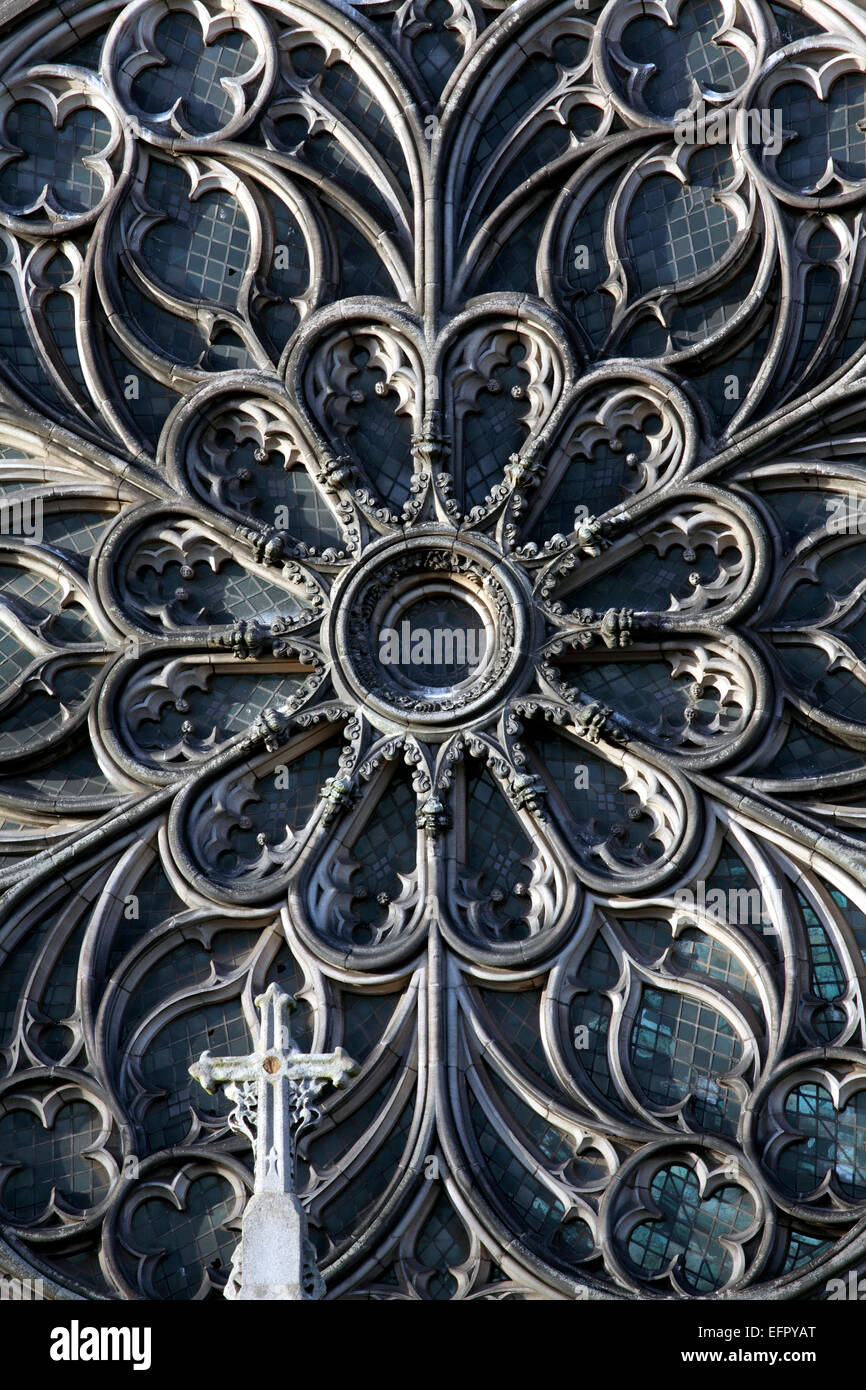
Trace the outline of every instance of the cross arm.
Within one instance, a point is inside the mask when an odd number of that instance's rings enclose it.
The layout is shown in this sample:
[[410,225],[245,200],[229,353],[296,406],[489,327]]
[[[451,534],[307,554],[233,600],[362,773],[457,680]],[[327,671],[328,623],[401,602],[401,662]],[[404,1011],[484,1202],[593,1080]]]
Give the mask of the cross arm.
[[357,1074],[359,1067],[345,1052],[341,1046],[328,1054],[300,1054],[289,1058],[286,1073],[291,1080],[330,1080],[335,1087],[342,1087],[348,1078]]
[[261,1069],[261,1060],[256,1054],[236,1058],[212,1057],[208,1050],[200,1055],[199,1060],[189,1068],[189,1074],[202,1085],[206,1092],[213,1094],[218,1086],[230,1082],[252,1081],[258,1077]]

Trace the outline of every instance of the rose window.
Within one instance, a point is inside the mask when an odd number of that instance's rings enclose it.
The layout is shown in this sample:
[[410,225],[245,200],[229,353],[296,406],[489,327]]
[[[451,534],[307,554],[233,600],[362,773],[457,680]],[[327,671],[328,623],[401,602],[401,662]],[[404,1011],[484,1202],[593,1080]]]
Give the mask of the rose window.
[[295,1038],[319,1051],[344,1046],[361,1068],[300,1143],[298,1181],[329,1300],[754,1297],[824,1298],[828,1278],[866,1263],[866,614],[863,577],[866,528],[866,16],[846,3],[686,0],[298,3],[294,0],[69,0],[62,10],[22,3],[3,26],[0,134],[0,1265],[92,1298],[219,1298],[252,1182],[249,1148],[187,1072],[200,1051],[245,1055],[257,1036],[255,999],[272,980],[296,997]]

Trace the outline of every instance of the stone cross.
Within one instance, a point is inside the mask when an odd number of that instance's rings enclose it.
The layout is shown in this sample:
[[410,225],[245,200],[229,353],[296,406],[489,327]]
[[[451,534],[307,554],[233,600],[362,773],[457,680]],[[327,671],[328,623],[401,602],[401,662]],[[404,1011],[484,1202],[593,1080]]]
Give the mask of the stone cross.
[[297,1131],[318,1117],[312,1103],[328,1080],[338,1087],[359,1069],[340,1047],[330,1054],[304,1054],[298,1049],[288,1030],[285,1013],[295,1007],[295,1000],[273,984],[255,1001],[262,1018],[258,1049],[247,1057],[213,1057],[206,1051],[188,1071],[210,1094],[223,1084],[235,1107],[227,1120],[231,1128],[252,1140],[255,1158],[254,1191],[244,1211],[241,1241],[232,1263],[225,1296],[242,1300],[299,1300],[321,1298],[324,1288],[307,1233],[306,1216],[295,1191],[295,1138]]

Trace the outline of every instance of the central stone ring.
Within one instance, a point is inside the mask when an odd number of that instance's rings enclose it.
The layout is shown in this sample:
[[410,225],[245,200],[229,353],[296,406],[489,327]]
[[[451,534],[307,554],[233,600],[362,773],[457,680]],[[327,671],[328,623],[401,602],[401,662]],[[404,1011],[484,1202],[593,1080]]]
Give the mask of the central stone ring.
[[525,580],[489,541],[432,528],[411,535],[386,538],[367,549],[361,562],[335,585],[330,618],[324,635],[338,687],[364,706],[372,721],[383,729],[414,727],[439,738],[486,715],[514,686],[531,658],[531,597]]

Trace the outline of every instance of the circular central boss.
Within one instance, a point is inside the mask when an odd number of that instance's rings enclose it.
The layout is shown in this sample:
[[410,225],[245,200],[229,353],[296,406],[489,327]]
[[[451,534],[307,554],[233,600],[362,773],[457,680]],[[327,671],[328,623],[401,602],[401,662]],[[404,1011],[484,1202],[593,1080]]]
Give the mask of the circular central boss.
[[464,599],[456,585],[446,581],[439,585],[425,585],[422,598],[411,591],[395,602],[384,627],[379,630],[378,663],[389,668],[388,675],[419,696],[427,692],[442,694],[477,677],[495,647],[495,633],[482,607]]
[[413,726],[441,734],[482,716],[510,687],[529,655],[528,595],[519,576],[490,544],[438,529],[412,536],[387,538],[370,548],[358,566],[337,585],[326,635],[336,679],[380,727]]

